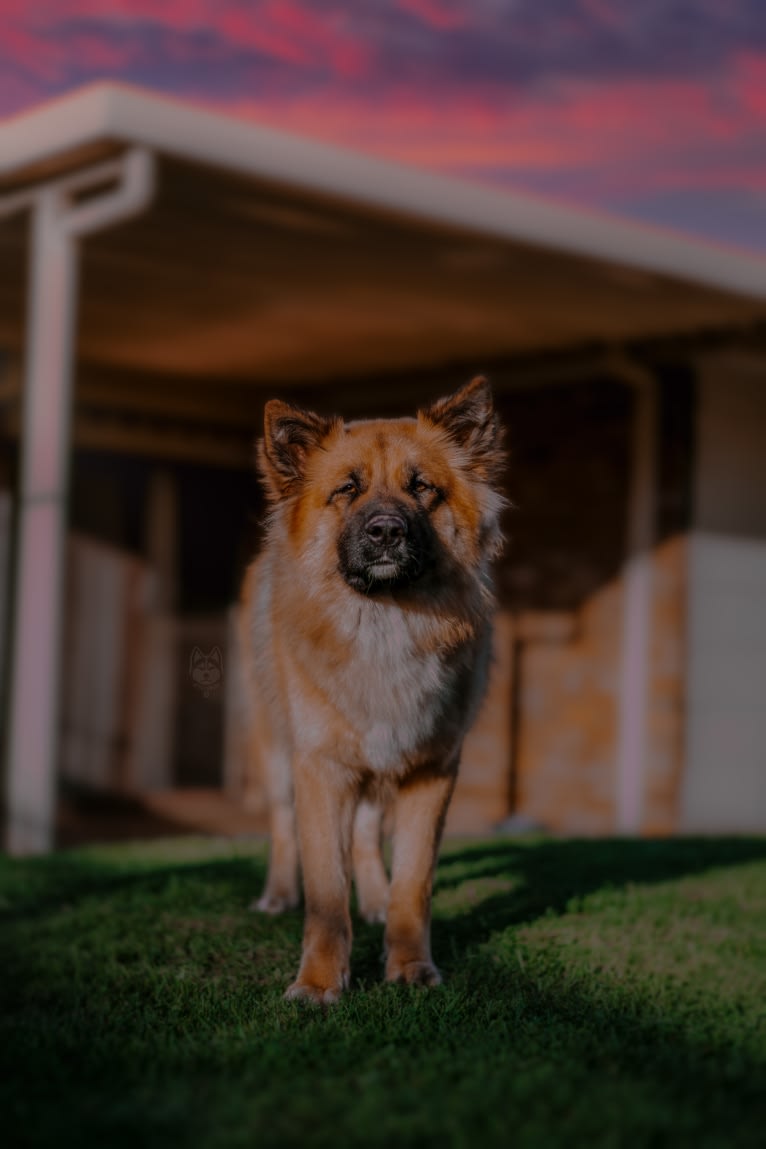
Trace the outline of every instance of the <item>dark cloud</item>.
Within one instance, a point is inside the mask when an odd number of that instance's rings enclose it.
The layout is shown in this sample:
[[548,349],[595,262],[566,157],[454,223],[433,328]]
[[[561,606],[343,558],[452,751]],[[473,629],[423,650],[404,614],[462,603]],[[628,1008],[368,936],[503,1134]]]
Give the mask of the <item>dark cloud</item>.
[[[177,4],[171,19],[159,4],[155,20],[143,4],[143,17],[134,23],[116,17],[106,2],[102,14],[73,18],[79,4],[62,1],[37,20],[31,7],[27,34],[41,46],[58,45],[62,61],[55,75],[39,76],[45,90],[69,86],[105,72],[99,53],[78,47],[100,43],[119,50],[122,63],[111,66],[109,73],[177,93],[207,91],[219,98],[246,98],[281,89],[296,95],[330,83],[339,84],[352,96],[385,93],[391,85],[413,86],[425,94],[445,88],[512,99],[547,91],[572,81],[593,83],[619,78],[703,78],[720,72],[738,52],[766,48],[766,3],[762,0],[466,0],[456,2],[364,0],[342,5],[286,5],[281,18],[279,4],[222,0],[219,13],[237,16],[233,31],[210,9],[209,26],[194,23]],[[301,62],[285,60],[238,35],[236,27],[277,28],[282,36],[302,36],[304,47],[316,38],[316,51],[307,50]],[[340,75],[327,51],[327,37],[351,37],[364,47],[368,65],[353,75]],[[31,63],[0,44],[0,68],[8,75],[25,75]],[[447,14],[438,26],[423,13],[431,11]]]
[[685,189],[675,191],[667,191],[648,196],[640,196],[621,201],[618,206],[621,213],[630,215],[650,223],[696,234],[766,256],[766,214],[763,195],[747,189]]
[[[302,86],[309,88],[323,76],[323,70],[319,68],[306,74],[291,68],[268,53],[249,47],[241,47],[224,37],[214,28],[194,28],[183,31],[146,22],[131,23],[120,28],[119,33],[99,19],[65,20],[39,37],[41,47],[66,46],[58,68],[37,77],[42,98],[106,76],[180,95],[213,95],[217,101],[235,100],[257,92],[278,93],[282,88],[297,94]],[[29,63],[17,56],[5,60],[0,45],[0,70],[29,76]]]
[[437,33],[413,12],[378,3],[360,3],[354,7],[354,26],[375,45],[378,74],[425,83],[442,81],[477,86],[507,85],[524,90],[567,80],[594,81],[619,77],[698,77],[723,68],[729,58],[744,49],[766,48],[766,5],[760,0],[525,0],[482,0],[464,5],[465,24],[443,28]]

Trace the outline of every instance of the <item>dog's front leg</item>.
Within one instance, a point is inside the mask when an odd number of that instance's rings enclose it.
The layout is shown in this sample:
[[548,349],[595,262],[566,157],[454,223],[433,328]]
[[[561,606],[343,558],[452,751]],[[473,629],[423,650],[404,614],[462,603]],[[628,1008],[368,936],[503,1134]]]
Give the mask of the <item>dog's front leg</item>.
[[381,852],[381,842],[383,811],[381,804],[362,799],[357,808],[354,822],[352,856],[359,914],[370,923],[385,922],[388,899],[388,880]]
[[270,803],[270,850],[267,881],[261,897],[251,905],[251,909],[270,914],[276,914],[297,906],[299,899],[298,871],[299,867],[290,757],[285,745],[266,743],[260,753],[264,764]]
[[296,980],[288,989],[285,997],[322,1004],[335,1003],[348,985],[351,942],[351,925],[349,909],[351,836],[356,795],[353,785],[340,769],[332,764],[314,760],[298,760],[294,768],[294,787],[306,911],[301,965]]
[[386,933],[386,980],[419,985],[438,985],[442,978],[431,957],[430,942],[430,914],[433,874],[444,821],[455,781],[455,771],[445,772],[421,771],[401,786],[396,800],[391,884]]

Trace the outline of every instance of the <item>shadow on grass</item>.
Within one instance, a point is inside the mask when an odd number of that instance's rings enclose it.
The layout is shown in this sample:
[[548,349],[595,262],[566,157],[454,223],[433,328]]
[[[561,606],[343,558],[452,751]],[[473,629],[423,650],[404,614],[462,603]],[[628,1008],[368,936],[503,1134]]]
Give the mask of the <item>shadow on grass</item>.
[[[443,892],[477,879],[510,880],[513,885],[434,923],[434,956],[453,967],[447,987],[433,994],[379,985],[381,930],[356,923],[355,976],[373,989],[350,996],[328,1015],[281,1003],[281,984],[262,987],[229,950],[229,979],[210,979],[205,939],[159,976],[146,956],[135,966],[107,966],[98,950],[69,956],[82,941],[82,921],[57,912],[103,897],[105,915],[119,915],[126,899],[150,917],[177,894],[182,915],[199,895],[208,921],[217,904],[247,932],[244,910],[264,879],[265,858],[228,858],[115,873],[71,856],[8,869],[22,879],[7,903],[6,924],[20,927],[13,960],[5,975],[2,1061],[6,1070],[5,1126],[14,1145],[193,1146],[197,1149],[227,1149],[231,1146],[467,1146],[671,1146],[758,1146],[766,1120],[761,1063],[746,1044],[710,1026],[690,1027],[682,1010],[662,1014],[628,988],[601,983],[597,976],[575,982],[553,953],[531,970],[511,969],[481,946],[497,931],[565,909],[570,899],[604,889],[657,883],[766,858],[766,840],[752,838],[660,840],[492,841],[446,850],[436,885]],[[289,916],[289,947],[298,961],[300,913]],[[261,917],[252,929],[268,939],[281,927]],[[61,931],[46,934],[43,920],[50,911]],[[6,957],[15,943],[5,936]]]
[[266,852],[262,857],[222,858],[204,862],[174,863],[157,862],[153,867],[143,866],[137,870],[127,862],[119,870],[96,859],[83,859],[74,854],[61,854],[46,858],[14,863],[3,862],[0,871],[0,890],[7,876],[4,869],[12,873],[9,884],[0,894],[0,923],[8,924],[41,917],[65,905],[71,909],[84,899],[101,896],[109,897],[122,891],[151,894],[163,889],[170,880],[194,882],[204,879],[212,883],[236,883],[249,903],[262,887],[266,872]]
[[437,892],[461,885],[465,880],[516,878],[519,884],[510,890],[485,897],[476,906],[445,921],[434,921],[434,943],[436,947],[448,934],[459,953],[481,944],[494,932],[515,924],[528,923],[550,911],[563,912],[572,898],[586,896],[602,889],[619,889],[631,885],[651,885],[766,858],[766,839],[751,837],[661,839],[663,840],[593,839],[536,842],[528,844],[504,840],[453,850],[444,856],[436,879]]
[[[652,884],[766,858],[766,837],[684,838],[656,840],[602,839],[526,841],[498,839],[456,848],[454,844],[442,854],[434,886],[437,893],[479,879],[514,879],[513,889],[485,897],[475,906],[445,921],[434,920],[434,945],[449,935],[459,953],[478,946],[497,930],[528,922],[549,911],[562,912],[573,897],[583,897],[602,888],[618,889],[630,884]],[[20,863],[2,862],[0,889],[6,876],[11,875],[10,887],[0,894],[0,921],[6,924],[42,916],[64,904],[71,907],[82,899],[128,891],[150,895],[166,886],[169,880],[226,884],[239,890],[246,906],[261,890],[266,874],[266,851],[261,856],[213,859],[205,862],[162,862],[136,870],[128,858],[118,869],[99,860],[66,853]]]

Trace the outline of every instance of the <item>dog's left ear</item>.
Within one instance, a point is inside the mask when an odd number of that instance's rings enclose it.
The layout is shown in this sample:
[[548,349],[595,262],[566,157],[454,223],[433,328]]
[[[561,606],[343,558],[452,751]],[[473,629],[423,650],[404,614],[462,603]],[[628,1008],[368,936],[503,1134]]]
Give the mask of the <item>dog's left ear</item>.
[[502,444],[502,428],[494,408],[490,383],[482,376],[478,376],[449,396],[439,399],[418,413],[418,417],[444,430],[453,441],[467,452],[473,469],[488,481],[496,481],[501,475],[505,460]]

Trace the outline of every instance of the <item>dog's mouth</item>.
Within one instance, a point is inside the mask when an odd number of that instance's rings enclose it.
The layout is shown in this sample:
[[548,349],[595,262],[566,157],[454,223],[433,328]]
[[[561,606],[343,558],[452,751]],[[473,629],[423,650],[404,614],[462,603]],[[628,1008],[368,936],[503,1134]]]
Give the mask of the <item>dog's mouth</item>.
[[368,574],[377,580],[392,580],[397,578],[400,573],[400,566],[396,561],[389,559],[385,559],[372,563],[368,568]]
[[420,580],[428,567],[433,548],[426,524],[413,515],[410,510],[395,503],[377,501],[348,522],[338,541],[338,569],[349,586],[365,595],[384,594],[405,589]]
[[404,562],[388,557],[382,557],[355,568],[341,568],[341,572],[348,584],[354,589],[368,595],[402,589],[413,584],[422,576],[422,565],[412,561]]

